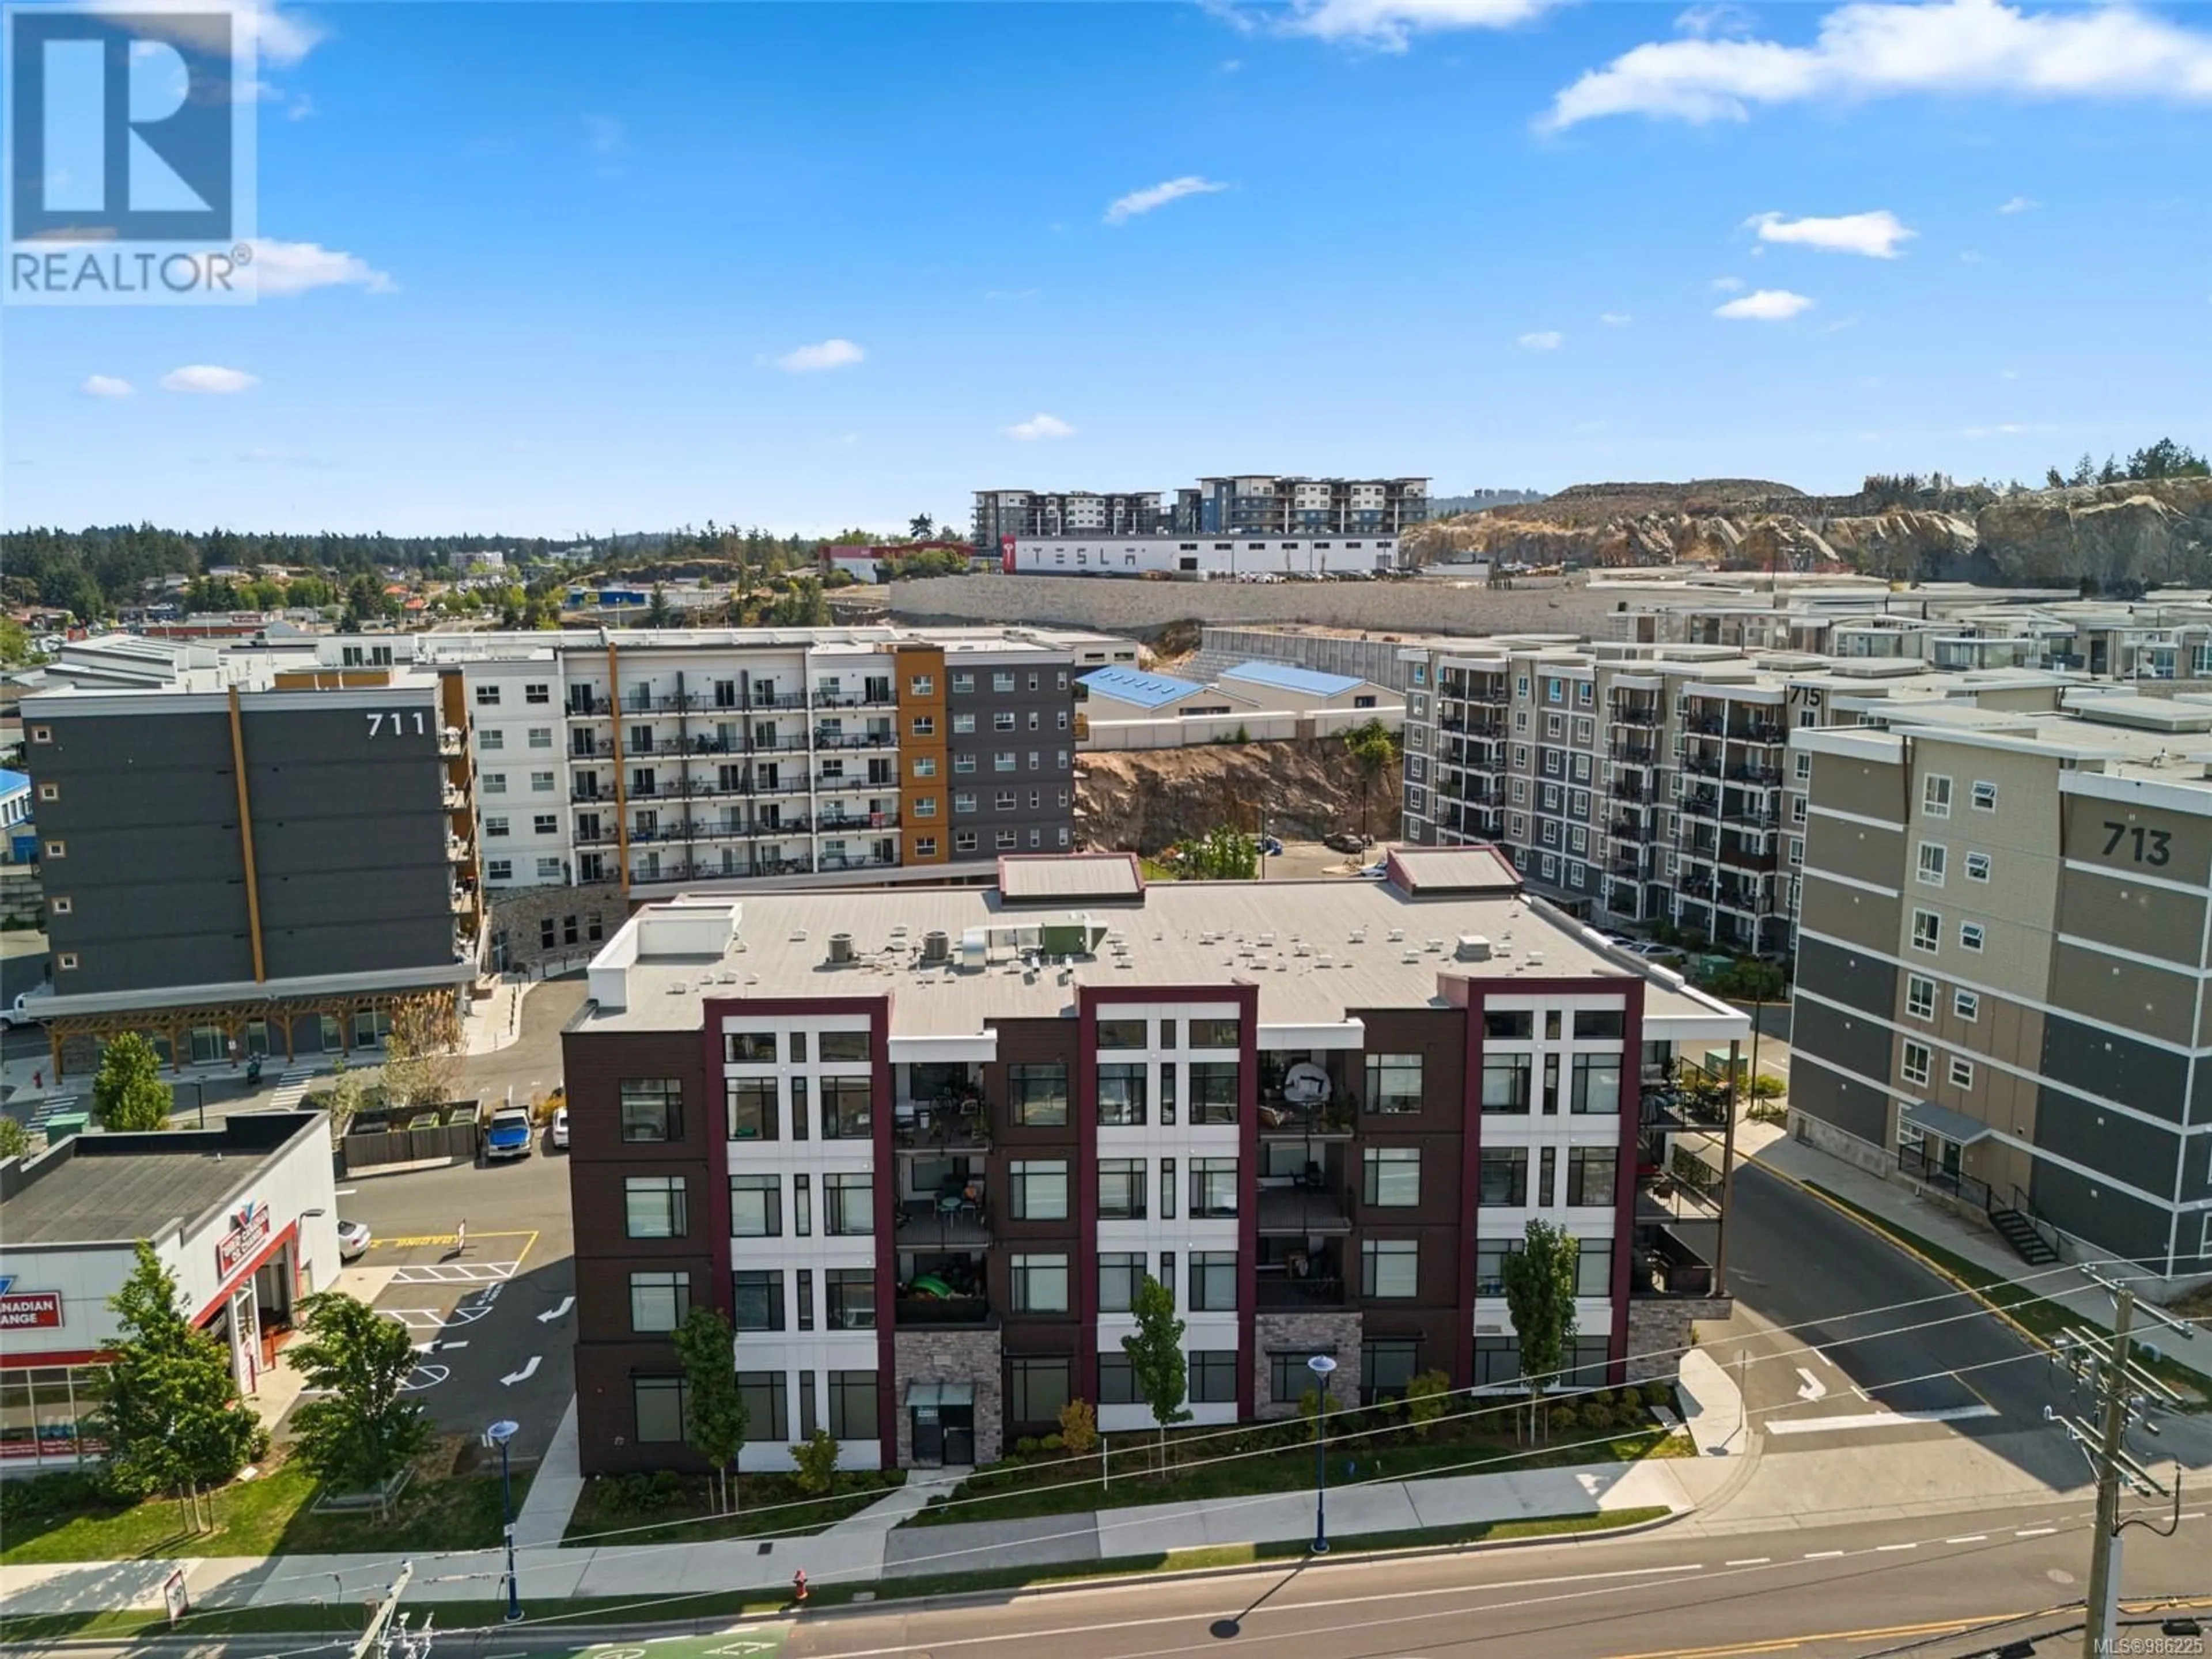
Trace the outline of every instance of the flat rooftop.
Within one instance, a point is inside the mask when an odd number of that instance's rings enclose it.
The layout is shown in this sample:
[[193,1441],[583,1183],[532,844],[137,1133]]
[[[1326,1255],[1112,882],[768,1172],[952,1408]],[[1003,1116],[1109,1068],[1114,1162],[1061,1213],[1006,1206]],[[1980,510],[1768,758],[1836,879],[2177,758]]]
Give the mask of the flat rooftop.
[[72,1137],[33,1158],[0,1164],[0,1235],[10,1247],[124,1242],[149,1237],[167,1224],[192,1222],[265,1179],[268,1164],[299,1135],[316,1129],[322,1114],[285,1111],[230,1120],[221,1129]]
[[[592,995],[571,1028],[589,1032],[699,1029],[705,999],[890,996],[894,1037],[976,1036],[996,1019],[1073,1018],[1081,988],[1256,986],[1262,1024],[1338,1025],[1367,1010],[1449,1006],[1445,980],[1644,980],[1650,1040],[1721,1038],[1749,1032],[1744,1014],[1616,950],[1548,905],[1509,890],[1416,896],[1396,881],[1340,877],[1308,880],[1151,883],[1133,898],[1092,894],[1066,904],[1009,904],[989,888],[694,895],[640,911],[609,944],[592,969]],[[1043,930],[1087,924],[1088,953],[1043,954]],[[924,963],[924,939],[933,931],[945,934],[950,960]],[[1488,941],[1486,958],[1462,959],[1458,941],[1469,934]],[[832,937],[849,942],[849,961],[833,961]],[[965,940],[984,947],[966,962]]]

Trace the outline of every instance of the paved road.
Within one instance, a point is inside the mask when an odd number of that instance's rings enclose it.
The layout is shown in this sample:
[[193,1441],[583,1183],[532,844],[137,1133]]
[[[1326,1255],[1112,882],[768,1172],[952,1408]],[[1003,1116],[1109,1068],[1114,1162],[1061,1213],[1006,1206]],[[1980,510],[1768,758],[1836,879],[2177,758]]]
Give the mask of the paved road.
[[1751,1408],[1767,1435],[1770,1456],[1874,1439],[1885,1443],[1964,1434],[1985,1444],[2039,1483],[2062,1488],[2082,1479],[2081,1455],[2042,1419],[2045,1404],[2065,1404],[2065,1376],[2013,1330],[1866,1228],[1767,1171],[1748,1165],[1738,1172],[1729,1230],[1729,1282],[1739,1311],[1726,1325],[1699,1327],[1707,1352],[1741,1377]]
[[[729,1659],[765,1659],[787,1627],[786,1659],[1156,1659],[1243,1651],[1271,1659],[1384,1659],[1497,1655],[1502,1659],[1709,1659],[1780,1652],[1842,1659],[1927,1639],[1929,1659],[1995,1645],[1960,1633],[1984,1621],[2027,1614],[2019,1633],[2055,1630],[2078,1616],[2052,1610],[2081,1597],[2087,1571],[2088,1516],[2076,1509],[2052,1508],[1791,1532],[1784,1540],[1702,1538],[1691,1522],[1638,1538],[1376,1561],[1347,1559],[1264,1572],[1024,1595],[1006,1592],[925,1606],[814,1612],[787,1626],[756,1625],[710,1641],[646,1646],[642,1632],[585,1648],[574,1620],[474,1633],[441,1629],[437,1652],[494,1659],[529,1655],[587,1659],[708,1659],[729,1641],[759,1643]],[[2165,1595],[2203,1599],[2212,1588],[2212,1542],[2201,1514],[2169,1541],[2140,1530],[2130,1533],[2125,1589],[2132,1602]],[[195,1653],[248,1659],[298,1648],[264,1638],[196,1644]],[[103,1658],[123,1649],[82,1648]]]

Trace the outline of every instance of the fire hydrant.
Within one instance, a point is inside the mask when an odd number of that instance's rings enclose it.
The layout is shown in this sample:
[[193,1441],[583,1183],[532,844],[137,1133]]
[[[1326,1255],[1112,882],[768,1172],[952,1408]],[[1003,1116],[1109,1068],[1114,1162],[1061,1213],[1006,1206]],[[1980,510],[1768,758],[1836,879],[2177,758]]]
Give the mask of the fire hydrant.
[[793,1582],[793,1599],[794,1603],[804,1604],[808,1599],[809,1590],[806,1575],[803,1568],[796,1571]]

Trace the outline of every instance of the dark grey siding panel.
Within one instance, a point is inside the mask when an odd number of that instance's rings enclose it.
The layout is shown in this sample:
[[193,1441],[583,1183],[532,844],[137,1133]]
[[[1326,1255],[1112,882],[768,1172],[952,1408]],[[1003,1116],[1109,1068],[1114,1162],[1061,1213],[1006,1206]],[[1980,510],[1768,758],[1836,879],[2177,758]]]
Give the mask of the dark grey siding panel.
[[1792,1072],[1790,1100],[1794,1109],[1878,1146],[1887,1146],[1889,1101],[1883,1093],[1834,1073],[1801,1053]]
[[1844,1069],[1873,1079],[1887,1079],[1893,1069],[1893,1035],[1888,1028],[1870,1018],[1842,1012],[1802,998],[1795,1002],[1792,1016],[1792,1048],[1796,1055],[1813,1055]]
[[[969,662],[955,653],[947,657],[948,770],[943,834],[952,860],[989,860],[1007,853],[1057,853],[1073,846],[1074,753],[1073,669],[1067,661],[1020,661],[1012,665]],[[1014,753],[1015,770],[997,772],[994,757],[1003,750]],[[958,811],[952,802],[957,792],[975,795],[975,811]],[[994,672],[1012,674],[1012,690],[994,690]],[[1012,715],[1012,731],[997,730],[995,717],[1002,713]],[[975,848],[963,851],[958,839],[962,831],[975,834]],[[961,716],[973,716],[974,732],[956,730]],[[973,674],[973,690],[960,690],[958,676]],[[999,807],[999,794],[1012,790],[1013,805]],[[998,845],[1000,832],[1012,832],[1013,847]],[[963,760],[973,760],[973,771],[960,771]]]
[[2045,1086],[2038,1092],[2036,1138],[2037,1147],[2097,1170],[2142,1189],[2162,1194],[2172,1191],[2180,1145],[2179,1135]]
[[2187,1080],[2188,1061],[2171,1051],[2154,1048],[2115,1031],[2088,1025],[2054,1013],[2045,1016],[2039,1073],[2051,1079],[2176,1122],[2180,1122]]
[[1898,969],[1887,961],[1816,940],[1803,940],[1798,946],[1795,983],[1802,988],[1884,1018],[1894,1017]]
[[2031,1200],[2039,1212],[2057,1225],[2087,1240],[2100,1250],[2116,1253],[2150,1267],[2163,1263],[2169,1246],[2170,1212],[2116,1192],[2108,1186],[2043,1160],[2036,1160],[2031,1178]]

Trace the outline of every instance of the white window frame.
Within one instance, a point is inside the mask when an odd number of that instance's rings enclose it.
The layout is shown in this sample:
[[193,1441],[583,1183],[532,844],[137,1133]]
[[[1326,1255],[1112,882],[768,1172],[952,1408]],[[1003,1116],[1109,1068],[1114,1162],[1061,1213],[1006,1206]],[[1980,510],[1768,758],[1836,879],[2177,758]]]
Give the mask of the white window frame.
[[1981,923],[1963,923],[1960,930],[1960,943],[1962,948],[1978,952],[1985,949],[1985,929]]
[[1908,1017],[1921,1019],[1933,1019],[1936,1011],[1937,986],[1933,977],[1910,973],[1907,977],[1907,995],[1906,1010]]
[[1903,1042],[1899,1058],[1899,1075],[1904,1082],[1916,1087],[1928,1087],[1932,1073],[1933,1051],[1928,1044],[1909,1038]]
[[1973,1062],[1961,1056],[1954,1055],[1949,1058],[1947,1072],[1949,1086],[1964,1090],[1971,1089],[1974,1085],[1975,1071]]
[[1954,1016],[1960,1020],[1969,1023],[1978,1023],[1980,997],[1978,993],[1961,988],[1954,988],[1953,1005]]
[[1949,775],[1931,774],[1924,776],[1922,802],[1923,817],[1936,819],[1948,818],[1950,815],[1953,795],[1953,780]]
[[1922,884],[1941,889],[1944,885],[1948,867],[1948,846],[1941,842],[1923,841],[1917,844],[1916,860],[1916,879]]
[[[1916,908],[1912,913],[1910,940],[1911,948],[1932,955],[1939,951],[1942,933],[1942,918],[1936,911]],[[1923,921],[1927,924],[1926,936],[1923,943]]]
[[1968,880],[1987,884],[1991,878],[1992,860],[1987,852],[1970,851],[1966,855],[1964,862],[1965,875]]
[[1999,791],[1996,782],[1978,779],[1971,785],[1971,804],[1974,811],[1993,813],[1996,811]]

